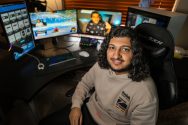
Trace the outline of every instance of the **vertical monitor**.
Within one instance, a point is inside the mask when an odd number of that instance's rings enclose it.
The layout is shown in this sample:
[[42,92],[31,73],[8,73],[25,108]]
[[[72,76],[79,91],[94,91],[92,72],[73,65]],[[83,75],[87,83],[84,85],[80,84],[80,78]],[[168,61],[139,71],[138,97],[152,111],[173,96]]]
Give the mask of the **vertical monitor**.
[[20,2],[22,3],[18,3],[6,4],[0,5],[0,16],[1,24],[4,30],[5,36],[7,39],[9,45],[11,46],[15,46],[19,47],[23,49],[23,51],[22,53],[14,52],[14,56],[15,60],[16,60],[22,56],[27,53],[35,47],[34,42],[33,36],[30,23],[29,17],[26,5],[24,2]]
[[53,37],[70,34],[77,33],[77,19],[76,10],[60,10],[62,11],[48,12],[40,12],[30,13],[30,17],[32,25],[32,29],[34,34],[35,41],[36,40]]
[[105,11],[99,10],[92,10],[80,9],[82,10],[77,10],[78,16],[78,24],[79,32],[77,33],[84,34],[100,36],[104,36],[108,34],[113,27],[120,26],[121,24],[122,17],[122,13],[120,12]]
[[133,29],[138,25],[142,23],[148,23],[155,24],[162,27],[166,28],[168,25],[169,21],[169,17],[162,15],[154,13],[153,13],[146,11],[143,10],[138,8],[134,8],[128,7],[128,9],[126,21],[126,26],[133,28]]

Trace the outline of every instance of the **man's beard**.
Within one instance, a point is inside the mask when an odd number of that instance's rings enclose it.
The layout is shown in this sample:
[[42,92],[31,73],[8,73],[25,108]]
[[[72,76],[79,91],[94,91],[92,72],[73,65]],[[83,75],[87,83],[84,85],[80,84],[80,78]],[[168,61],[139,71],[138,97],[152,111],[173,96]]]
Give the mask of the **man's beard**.
[[[110,69],[115,72],[122,73],[122,72],[126,72],[130,71],[131,67],[132,67],[131,64],[130,64],[124,68],[120,69],[115,69],[111,66],[109,62],[108,62]],[[124,60],[118,59],[121,61],[122,61]]]
[[112,65],[109,65],[111,70],[115,72],[121,73],[124,72],[129,72],[131,68],[131,65],[128,65],[127,67],[120,69],[115,69],[112,67],[110,66]]

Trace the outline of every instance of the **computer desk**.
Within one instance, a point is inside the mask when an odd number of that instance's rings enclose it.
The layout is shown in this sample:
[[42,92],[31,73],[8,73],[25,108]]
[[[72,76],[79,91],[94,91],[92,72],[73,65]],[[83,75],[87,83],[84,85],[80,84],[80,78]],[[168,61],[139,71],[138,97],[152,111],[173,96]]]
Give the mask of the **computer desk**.
[[32,98],[40,92],[50,81],[59,76],[69,71],[72,71],[81,68],[92,66],[96,61],[97,54],[98,52],[96,48],[85,48],[84,50],[88,52],[89,52],[90,56],[88,57],[80,57],[78,53],[84,49],[79,48],[79,44],[75,42],[72,42],[76,45],[73,45],[72,52],[73,54],[76,58],[76,60],[61,63],[56,65],[50,66],[47,65],[45,59],[43,58],[38,57],[42,63],[43,62],[45,65],[45,69],[43,70],[38,70],[37,66],[38,62],[33,58],[27,55],[17,61],[6,61],[4,65],[5,66],[1,65],[1,67],[6,72],[2,75],[3,79],[0,85],[1,96],[7,97],[8,98],[12,97],[14,99],[18,99],[23,100],[28,102],[32,100]]

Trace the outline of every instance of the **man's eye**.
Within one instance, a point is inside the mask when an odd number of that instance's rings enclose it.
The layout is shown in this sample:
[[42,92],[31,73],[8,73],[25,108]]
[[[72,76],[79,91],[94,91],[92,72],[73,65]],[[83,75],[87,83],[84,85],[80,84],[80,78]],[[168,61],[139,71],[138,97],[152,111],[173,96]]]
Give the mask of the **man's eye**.
[[121,51],[126,52],[130,52],[131,49],[126,47],[121,49],[123,50]]
[[112,50],[116,48],[112,46],[110,46],[109,45],[108,49]]

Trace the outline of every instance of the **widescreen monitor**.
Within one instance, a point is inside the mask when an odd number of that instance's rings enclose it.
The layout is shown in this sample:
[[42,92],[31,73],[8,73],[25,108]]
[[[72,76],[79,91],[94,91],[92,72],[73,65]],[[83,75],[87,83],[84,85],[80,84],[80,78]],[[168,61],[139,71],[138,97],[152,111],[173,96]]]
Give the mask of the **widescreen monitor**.
[[53,37],[65,35],[70,34],[77,33],[77,17],[76,10],[60,10],[62,11],[48,12],[40,12],[30,13],[30,15],[32,26],[33,31],[35,40],[36,40]]
[[[82,34],[86,34],[100,36],[104,36],[108,34],[110,32],[107,32],[108,28],[109,25],[111,29],[117,26],[120,26],[121,24],[122,17],[122,13],[120,12],[105,11],[99,10],[92,10],[80,9],[82,10],[77,10],[78,22],[78,29],[79,27],[78,33]],[[99,19],[102,23],[99,24],[98,26],[97,23],[93,23],[92,21],[92,17],[97,16],[97,15],[92,16],[93,12],[97,12],[99,15]],[[104,32],[100,31],[103,30]]]
[[22,56],[27,53],[35,47],[34,42],[34,40],[32,32],[30,23],[29,16],[26,5],[24,2],[19,2],[15,3],[7,4],[0,5],[0,20],[2,27],[4,31],[4,34],[7,40],[7,43],[10,47],[13,46],[19,47],[23,49],[23,52],[19,53],[18,52],[14,52],[14,56],[15,60],[16,60]]
[[162,27],[167,28],[167,27],[169,23],[170,18],[167,16],[160,14],[158,14],[155,12],[152,13],[152,12],[145,11],[143,8],[143,10],[139,8],[129,7],[128,8],[126,22],[126,26],[133,28],[134,28],[138,25],[142,23],[148,23],[155,24]]

